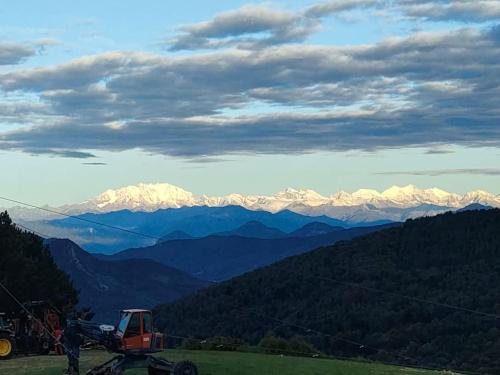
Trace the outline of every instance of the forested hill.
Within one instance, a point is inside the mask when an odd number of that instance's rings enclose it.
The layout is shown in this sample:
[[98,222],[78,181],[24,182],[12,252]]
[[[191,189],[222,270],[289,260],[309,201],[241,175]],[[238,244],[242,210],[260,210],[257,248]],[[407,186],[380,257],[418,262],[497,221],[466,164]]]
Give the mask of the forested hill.
[[[35,235],[16,228],[6,212],[0,214],[0,281],[21,301],[46,300],[60,309],[66,306],[75,305],[78,301],[78,294],[75,290],[68,276],[56,266],[49,252],[43,245],[42,239]],[[0,288],[0,312],[6,312],[10,310],[18,310],[19,308],[9,296]]]
[[90,307],[95,314],[94,321],[115,324],[120,310],[133,307],[151,308],[160,303],[171,302],[209,285],[210,283],[202,281],[171,267],[146,259],[132,259],[113,261],[103,261],[86,252],[75,243],[67,239],[48,239],[46,242],[56,264],[70,276],[75,286],[80,292],[80,302],[79,307]]
[[[241,337],[250,342],[258,342],[269,330],[280,336],[304,335],[324,352],[346,356],[362,356],[376,359],[437,367],[474,370],[478,372],[500,374],[500,319],[424,302],[423,300],[452,305],[489,314],[500,314],[500,209],[445,214],[434,217],[407,221],[403,226],[388,229],[291,258],[220,284],[172,304],[160,306],[156,312],[159,324],[167,333],[201,338],[220,335]],[[416,298],[411,300],[400,295]]]

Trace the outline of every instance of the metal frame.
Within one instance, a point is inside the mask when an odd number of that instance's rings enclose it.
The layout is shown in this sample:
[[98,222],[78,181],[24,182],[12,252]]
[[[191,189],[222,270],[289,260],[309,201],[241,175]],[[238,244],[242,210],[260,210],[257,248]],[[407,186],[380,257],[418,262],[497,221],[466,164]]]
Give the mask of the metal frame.
[[174,367],[174,363],[163,359],[156,358],[150,355],[142,354],[144,355],[127,354],[123,355],[119,355],[112,358],[106,362],[88,371],[86,375],[121,375],[125,370],[137,368],[143,368],[154,369],[160,372],[164,372],[166,374],[170,374]]

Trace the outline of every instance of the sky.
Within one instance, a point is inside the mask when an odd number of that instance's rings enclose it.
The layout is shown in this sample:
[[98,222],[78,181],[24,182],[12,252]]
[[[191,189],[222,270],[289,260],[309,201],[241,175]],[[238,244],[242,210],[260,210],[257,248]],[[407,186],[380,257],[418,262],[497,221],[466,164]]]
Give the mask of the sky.
[[18,1],[0,7],[0,172],[3,180],[0,195],[33,203],[55,205],[80,202],[108,189],[140,183],[168,182],[198,194],[221,195],[236,192],[246,194],[273,194],[287,187],[311,188],[326,196],[339,190],[352,191],[361,188],[384,189],[392,185],[414,184],[423,188],[436,186],[457,193],[481,189],[500,194],[500,0],[397,0],[277,1],[256,2],[219,0],[215,2],[186,0],[181,2],[120,0],[46,1]]

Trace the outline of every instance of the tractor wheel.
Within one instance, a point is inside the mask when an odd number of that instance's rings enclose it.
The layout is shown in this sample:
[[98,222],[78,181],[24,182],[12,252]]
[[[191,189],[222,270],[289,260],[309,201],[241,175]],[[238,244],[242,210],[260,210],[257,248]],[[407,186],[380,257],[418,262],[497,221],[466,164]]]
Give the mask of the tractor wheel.
[[172,375],[196,375],[198,374],[197,367],[190,361],[180,361],[182,362],[175,363],[172,373]]
[[170,375],[170,371],[166,370],[157,369],[150,367],[148,367],[148,375]]
[[0,334],[0,360],[4,360],[8,359],[13,355],[14,349],[14,341],[12,337],[11,337],[7,334]]
[[39,344],[39,355],[48,355],[50,352],[50,345],[48,341],[44,341],[40,343]]

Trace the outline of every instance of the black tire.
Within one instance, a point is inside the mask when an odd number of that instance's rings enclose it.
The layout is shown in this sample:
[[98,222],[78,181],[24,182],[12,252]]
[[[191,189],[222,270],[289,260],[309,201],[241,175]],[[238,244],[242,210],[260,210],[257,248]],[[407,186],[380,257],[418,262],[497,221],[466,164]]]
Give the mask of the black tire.
[[14,340],[10,335],[6,334],[0,334],[0,360],[6,360],[12,357],[12,356],[14,352],[15,344]]
[[189,361],[183,361],[175,363],[172,373],[172,375],[197,375],[198,373],[197,368],[193,362]]
[[162,370],[153,368],[152,367],[148,367],[148,375],[170,375],[170,371],[166,370]]
[[50,353],[51,349],[51,345],[48,341],[44,341],[39,343],[39,355],[47,355]]

